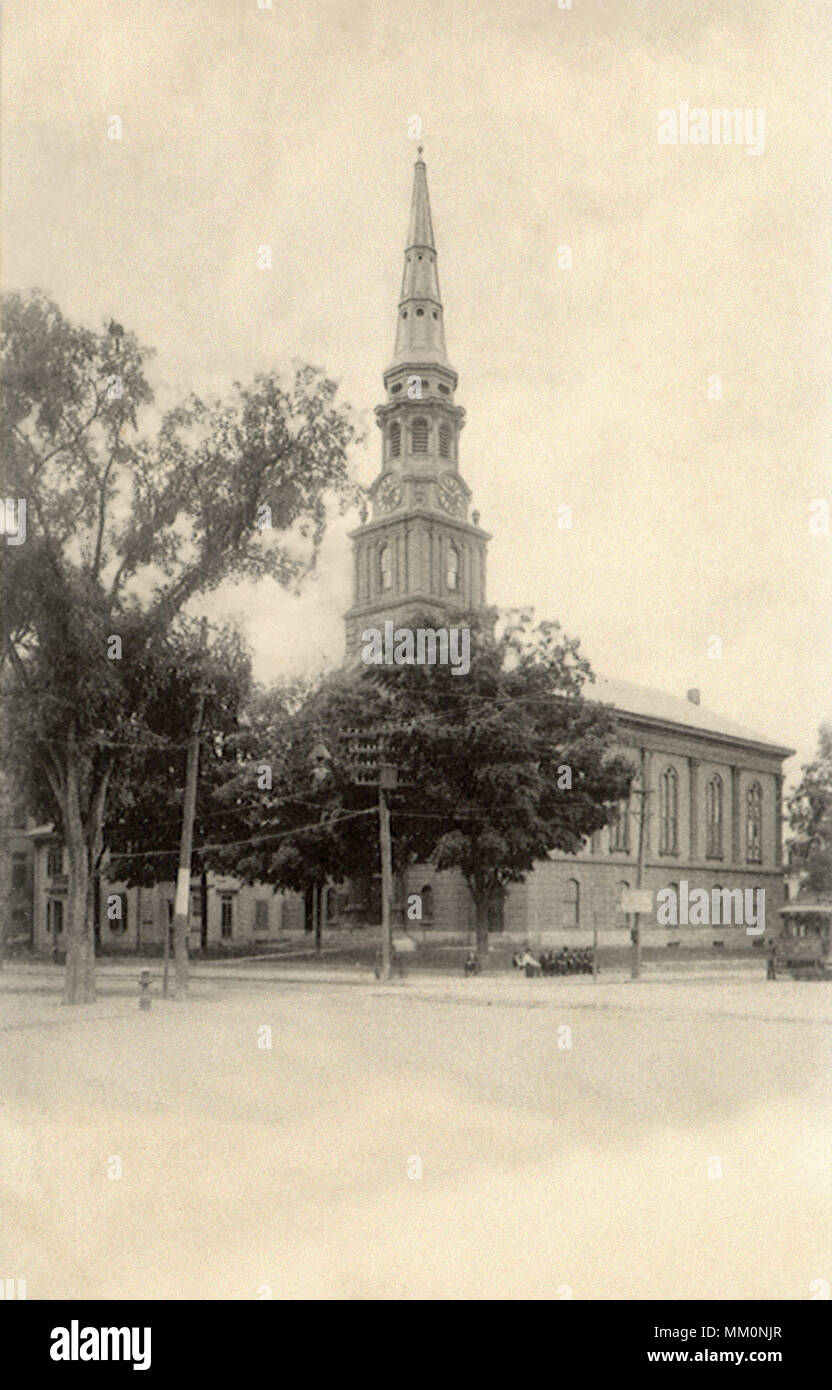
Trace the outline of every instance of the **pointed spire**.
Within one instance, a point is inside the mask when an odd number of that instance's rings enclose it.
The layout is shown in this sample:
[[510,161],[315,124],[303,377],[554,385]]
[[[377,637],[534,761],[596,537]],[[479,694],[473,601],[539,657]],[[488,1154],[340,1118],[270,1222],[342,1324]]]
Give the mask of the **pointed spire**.
[[403,277],[398,309],[396,342],[392,366],[430,363],[449,366],[445,346],[443,314],[438,279],[437,264],[425,166],[420,145],[414,171],[413,189]]
[[422,159],[423,147],[419,145],[418,150],[419,158],[414,167],[414,179],[407,249],[418,247],[435,250],[426,175],[426,165]]

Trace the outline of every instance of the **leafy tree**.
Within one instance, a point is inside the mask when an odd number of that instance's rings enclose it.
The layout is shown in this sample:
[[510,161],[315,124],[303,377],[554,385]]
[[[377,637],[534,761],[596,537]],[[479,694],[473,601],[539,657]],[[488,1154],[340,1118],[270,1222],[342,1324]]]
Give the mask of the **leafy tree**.
[[[556,622],[532,624],[531,614],[522,613],[495,638],[491,626],[475,616],[454,618],[453,625],[470,627],[472,646],[469,674],[456,676],[451,665],[409,665],[380,667],[380,681],[395,703],[399,728],[390,743],[392,761],[401,767],[408,801],[393,821],[394,834],[403,836],[411,853],[444,869],[458,869],[465,878],[475,905],[478,955],[487,954],[489,911],[512,883],[518,883],[552,851],[577,853],[586,837],[609,822],[619,801],[628,794],[634,770],[630,760],[610,753],[617,731],[610,710],[583,697],[583,686],[592,674],[576,640],[565,636]],[[425,617],[415,625],[430,626]]]
[[822,895],[832,895],[832,724],[826,723],[820,726],[818,751],[816,759],[803,767],[801,782],[789,801],[790,826],[794,836],[789,845],[791,861],[805,870],[805,887],[811,892]]
[[69,865],[66,1002],[94,999],[94,946],[91,901],[92,874],[101,857],[109,794],[120,756],[143,738],[147,708],[158,689],[158,649],[188,603],[229,579],[270,577],[284,586],[296,586],[314,563],[324,528],[328,495],[352,499],[346,459],[356,433],[348,407],[335,404],[336,385],[312,367],[300,366],[287,386],[275,374],[259,375],[248,388],[236,383],[225,400],[205,402],[194,395],[159,418],[151,411],[152,393],[144,370],[150,352],[116,325],[100,333],[71,323],[42,292],[5,298],[0,353],[2,369],[2,443],[6,494],[27,501],[26,543],[3,547],[5,601],[3,615],[4,677],[13,742],[23,779],[44,785],[66,838]]

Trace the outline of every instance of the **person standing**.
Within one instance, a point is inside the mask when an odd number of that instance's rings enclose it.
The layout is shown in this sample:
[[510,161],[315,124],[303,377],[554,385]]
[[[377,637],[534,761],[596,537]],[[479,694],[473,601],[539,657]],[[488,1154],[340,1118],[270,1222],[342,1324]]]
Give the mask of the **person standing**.
[[768,938],[766,958],[767,963],[766,980],[776,980],[776,942],[773,936]]

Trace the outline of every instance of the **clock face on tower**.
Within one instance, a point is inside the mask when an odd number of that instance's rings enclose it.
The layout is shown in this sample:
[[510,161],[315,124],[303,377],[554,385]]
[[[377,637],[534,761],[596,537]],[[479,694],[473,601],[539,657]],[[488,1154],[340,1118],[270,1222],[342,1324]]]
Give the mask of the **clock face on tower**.
[[466,492],[464,487],[457,475],[451,472],[447,472],[440,478],[438,490],[438,500],[440,507],[451,514],[459,515],[464,513],[466,502]]
[[376,498],[380,509],[385,512],[390,512],[394,510],[400,505],[402,497],[402,487],[396,475],[392,472],[385,475],[381,480],[376,491]]

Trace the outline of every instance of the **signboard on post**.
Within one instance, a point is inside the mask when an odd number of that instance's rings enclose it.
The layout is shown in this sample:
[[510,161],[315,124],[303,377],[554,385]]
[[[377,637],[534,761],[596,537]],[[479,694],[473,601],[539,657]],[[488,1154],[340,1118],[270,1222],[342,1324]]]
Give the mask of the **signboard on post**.
[[620,908],[623,914],[653,914],[653,895],[651,891],[638,889],[626,889],[622,891]]

